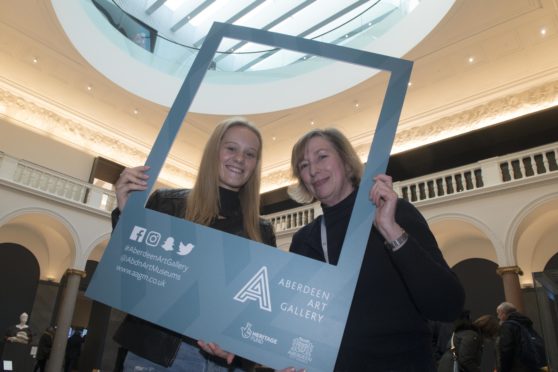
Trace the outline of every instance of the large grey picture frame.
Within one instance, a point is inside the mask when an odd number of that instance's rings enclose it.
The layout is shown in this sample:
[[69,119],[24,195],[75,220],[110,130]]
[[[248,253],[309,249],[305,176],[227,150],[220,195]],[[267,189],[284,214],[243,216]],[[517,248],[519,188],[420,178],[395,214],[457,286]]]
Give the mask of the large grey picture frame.
[[[367,199],[374,175],[385,172],[412,69],[411,61],[287,35],[221,23],[214,23],[186,78],[164,123],[146,162],[150,166],[148,190],[131,195],[86,294],[93,299],[193,338],[217,343],[224,349],[246,358],[274,368],[294,366],[312,371],[329,371],[333,369],[376,209]],[[334,266],[287,252],[145,208],[145,204],[172,145],[220,43],[223,38],[231,38],[294,51],[390,72],[386,93],[338,264]]]

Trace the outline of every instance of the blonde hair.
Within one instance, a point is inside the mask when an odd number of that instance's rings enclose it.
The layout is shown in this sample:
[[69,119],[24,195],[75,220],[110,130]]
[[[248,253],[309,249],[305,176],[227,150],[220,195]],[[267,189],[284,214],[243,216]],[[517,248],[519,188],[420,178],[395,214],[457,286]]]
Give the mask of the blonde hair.
[[204,149],[199,168],[199,172],[194,186],[187,197],[187,207],[185,215],[185,219],[207,226],[218,217],[220,204],[219,195],[219,153],[222,140],[226,132],[232,127],[241,126],[249,129],[257,136],[260,145],[257,151],[257,163],[253,173],[245,184],[240,188],[239,193],[240,204],[243,217],[243,224],[245,232],[250,239],[262,242],[259,220],[260,204],[261,157],[263,144],[261,134],[255,126],[244,118],[235,117],[226,120],[218,124],[212,133]]
[[288,187],[288,194],[294,200],[300,203],[311,203],[315,196],[307,189],[302,180],[298,165],[303,160],[307,145],[310,140],[315,137],[320,137],[330,142],[340,157],[343,163],[348,169],[348,177],[355,188],[359,186],[363,171],[363,165],[353,147],[347,138],[338,130],[334,128],[329,128],[325,129],[316,129],[307,133],[299,139],[293,147],[291,158],[291,167],[292,177],[296,179],[296,184]]

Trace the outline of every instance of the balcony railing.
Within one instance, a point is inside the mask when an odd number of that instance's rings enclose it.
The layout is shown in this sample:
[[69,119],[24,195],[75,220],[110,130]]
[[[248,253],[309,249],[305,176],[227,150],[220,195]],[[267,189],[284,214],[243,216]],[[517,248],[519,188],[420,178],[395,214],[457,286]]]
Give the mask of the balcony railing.
[[480,161],[470,165],[440,172],[422,177],[395,183],[394,187],[400,196],[414,203],[426,200],[434,200],[452,195],[463,194],[474,190],[498,187],[518,181],[548,174],[558,170],[557,158],[558,144],[554,143],[520,152]]
[[280,232],[294,230],[294,231],[314,220],[318,215],[322,214],[320,203],[314,203],[306,206],[293,209],[264,216],[267,219],[272,223],[276,232]]
[[[443,202],[444,198],[456,195],[462,195],[475,190],[488,190],[528,179],[535,179],[551,173],[558,175],[558,143],[551,144],[508,155],[480,161],[476,163],[404,181],[394,183],[394,188],[398,195],[414,203],[425,201],[436,201]],[[321,209],[319,203],[314,203],[307,206],[265,216],[270,219],[277,232],[282,232],[291,230],[295,231],[321,214]]]
[[[442,202],[448,198],[457,195],[465,196],[473,191],[482,192],[531,180],[536,181],[551,174],[558,176],[558,142],[524,151],[480,161],[476,163],[404,181],[394,183],[394,188],[399,195],[413,203],[432,202]],[[114,192],[96,186],[26,161],[14,158],[0,152],[0,182],[15,184],[24,189],[68,202],[83,205],[106,212],[110,211],[117,205]],[[323,212],[318,202],[306,206],[264,216],[272,222],[276,232],[284,232],[295,231],[313,220]]]
[[110,212],[116,205],[115,193],[88,183],[24,160],[14,158],[0,151],[0,181],[6,181],[11,184],[15,184],[24,189],[63,201],[87,206],[101,211]]

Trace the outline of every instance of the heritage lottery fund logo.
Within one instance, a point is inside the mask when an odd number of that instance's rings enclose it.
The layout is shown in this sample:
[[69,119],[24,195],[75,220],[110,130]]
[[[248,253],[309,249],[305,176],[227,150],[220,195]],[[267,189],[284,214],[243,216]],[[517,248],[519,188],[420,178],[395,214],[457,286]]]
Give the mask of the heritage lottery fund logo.
[[[304,295],[296,297],[296,302],[282,302],[278,305],[280,310],[295,317],[319,323],[324,319],[324,313],[328,305],[331,298],[331,293],[323,289],[314,287],[303,283],[281,277],[277,282],[276,285],[298,293]],[[272,312],[272,301],[268,275],[268,270],[266,266],[262,266],[246,283],[234,296],[234,300],[244,303],[249,300],[256,302],[261,310]]]

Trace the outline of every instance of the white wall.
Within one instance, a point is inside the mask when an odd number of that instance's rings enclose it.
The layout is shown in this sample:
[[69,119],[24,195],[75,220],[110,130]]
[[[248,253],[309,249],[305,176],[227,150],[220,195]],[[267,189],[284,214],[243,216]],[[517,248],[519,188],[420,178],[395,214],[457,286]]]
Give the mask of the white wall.
[[48,137],[48,135],[36,133],[25,129],[0,118],[0,150],[16,158],[23,159],[42,166],[65,174],[87,182],[93,165],[94,156],[79,150]]

